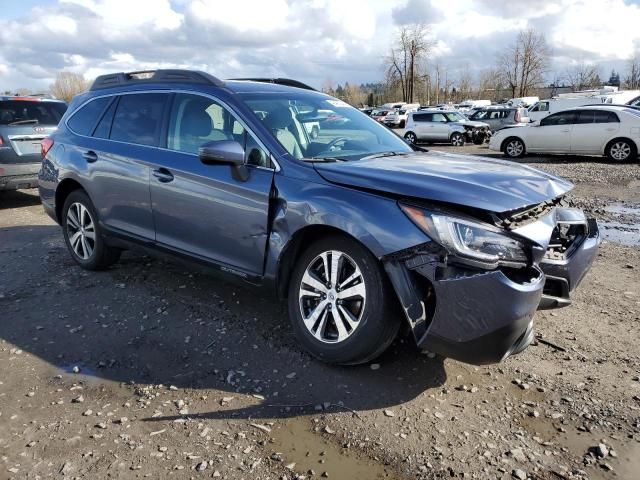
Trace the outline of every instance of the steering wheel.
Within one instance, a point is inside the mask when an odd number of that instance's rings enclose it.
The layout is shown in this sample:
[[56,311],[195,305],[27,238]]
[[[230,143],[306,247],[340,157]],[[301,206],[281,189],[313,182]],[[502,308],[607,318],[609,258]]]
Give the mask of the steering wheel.
[[338,143],[347,141],[350,139],[347,137],[338,137],[327,144],[325,151],[333,151],[334,148]]

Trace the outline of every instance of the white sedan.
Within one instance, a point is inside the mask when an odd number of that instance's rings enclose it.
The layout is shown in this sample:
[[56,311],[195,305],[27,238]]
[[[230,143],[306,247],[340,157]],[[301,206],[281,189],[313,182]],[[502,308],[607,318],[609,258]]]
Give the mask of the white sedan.
[[580,107],[555,113],[546,117],[540,121],[523,127],[506,128],[495,133],[490,140],[489,149],[503,152],[507,157],[516,158],[528,153],[604,155],[617,162],[633,161],[637,159],[640,145],[640,111],[623,106],[605,106],[598,105]]

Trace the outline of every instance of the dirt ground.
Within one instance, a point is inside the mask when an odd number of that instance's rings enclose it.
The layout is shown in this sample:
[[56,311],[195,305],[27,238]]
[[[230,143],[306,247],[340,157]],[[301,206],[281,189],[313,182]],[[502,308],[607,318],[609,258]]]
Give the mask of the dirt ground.
[[[44,214],[35,191],[0,193],[0,478],[201,478],[264,479],[278,478],[383,479],[427,478],[640,479],[640,165],[612,165],[599,158],[531,157],[522,162],[569,178],[578,184],[570,199],[608,226],[597,260],[568,308],[536,314],[537,342],[523,353],[494,366],[474,367],[418,351],[409,337],[400,338],[375,364],[346,368],[329,367],[301,352],[290,330],[284,306],[256,291],[232,285],[181,264],[127,252],[120,263],[103,273],[85,272],[75,265],[66,251],[60,229]],[[437,147],[432,149],[491,155],[486,147]]]

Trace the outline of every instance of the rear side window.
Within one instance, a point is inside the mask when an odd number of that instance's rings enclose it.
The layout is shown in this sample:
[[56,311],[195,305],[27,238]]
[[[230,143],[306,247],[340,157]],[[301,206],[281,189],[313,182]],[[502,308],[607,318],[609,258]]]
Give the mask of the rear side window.
[[157,145],[159,137],[164,106],[167,98],[167,94],[155,93],[134,94],[122,95],[116,109],[109,139],[130,143],[144,145]]
[[0,101],[0,125],[23,125],[27,124],[36,125],[57,125],[64,114],[67,108],[66,104],[59,102],[48,102],[27,99],[25,100],[10,100]]
[[578,112],[576,124],[589,124],[594,122],[594,113],[596,113],[592,110],[583,110]]
[[618,123],[619,119],[617,115],[613,112],[607,111],[595,111],[594,114],[595,119],[595,123]]
[[425,122],[429,121],[430,115],[431,114],[414,114],[413,116],[413,120],[416,122]]
[[72,114],[67,123],[70,129],[75,133],[86,136],[90,135],[93,129],[105,108],[111,99],[107,97],[102,97],[90,101]]
[[110,134],[112,122],[114,116],[117,103],[117,98],[113,98],[113,100],[107,110],[103,115],[95,129],[92,137],[108,139]]

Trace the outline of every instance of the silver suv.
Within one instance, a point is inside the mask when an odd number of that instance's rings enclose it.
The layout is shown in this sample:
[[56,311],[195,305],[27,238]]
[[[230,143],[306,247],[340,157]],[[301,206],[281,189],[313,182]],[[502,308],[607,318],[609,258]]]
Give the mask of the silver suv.
[[528,112],[526,108],[512,107],[502,108],[489,107],[480,109],[468,117],[474,121],[481,121],[488,124],[492,132],[500,130],[506,127],[518,126],[522,126],[531,122],[527,114]]
[[430,143],[435,142],[445,142],[457,146],[461,146],[466,142],[472,142],[476,144],[482,144],[488,137],[490,133],[489,125],[482,122],[472,121],[460,113],[455,111],[422,110],[409,113],[406,125],[405,139],[413,144],[420,142]]

